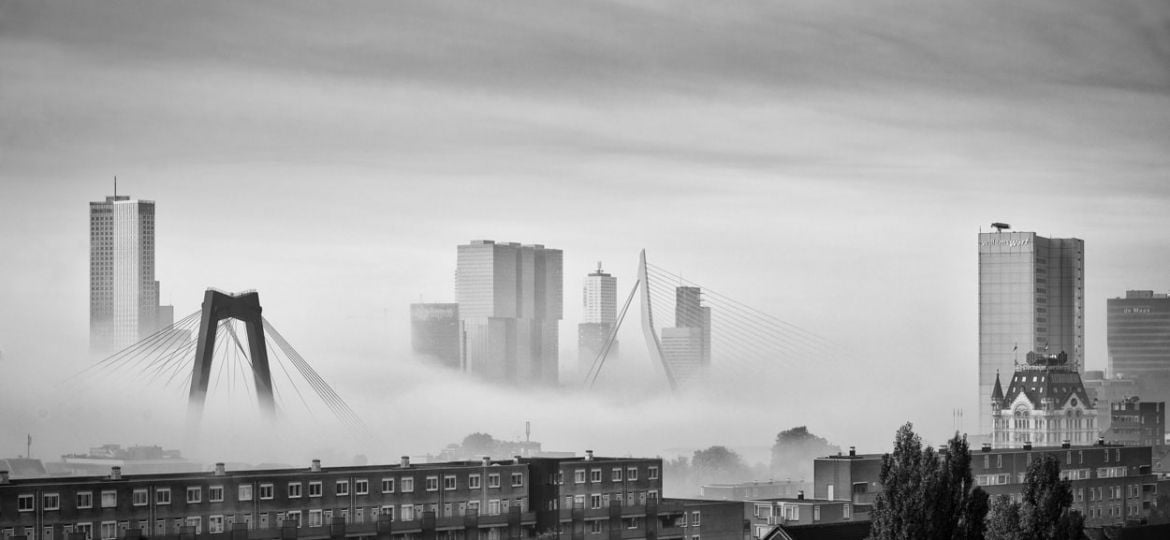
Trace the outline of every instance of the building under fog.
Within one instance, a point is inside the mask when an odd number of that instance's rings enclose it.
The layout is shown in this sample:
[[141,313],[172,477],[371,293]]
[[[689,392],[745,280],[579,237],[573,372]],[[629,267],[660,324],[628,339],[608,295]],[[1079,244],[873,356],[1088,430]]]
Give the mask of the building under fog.
[[1107,299],[1109,372],[1113,376],[1120,376],[1136,380],[1139,387],[1138,391],[1143,399],[1154,401],[1170,401],[1170,299],[1169,295],[1146,290],[1129,290],[1124,298]]
[[476,240],[458,247],[456,294],[458,305],[463,369],[486,379],[517,384],[536,383],[554,385],[559,382],[559,321],[563,316],[563,280],[562,251],[538,245],[521,245],[517,243],[497,243],[490,240]]
[[460,368],[460,349],[459,314],[458,303],[416,303],[411,305],[411,337],[412,349],[414,353],[444,367]]
[[[595,360],[602,351],[616,323],[616,278],[602,270],[600,261],[596,271],[587,275],[583,289],[583,310],[582,321],[578,326],[578,369],[581,374],[587,373]],[[618,343],[616,338],[608,351],[607,358],[612,359],[618,357]]]
[[991,410],[987,407],[998,372],[1010,373],[1026,353],[1034,351],[1047,354],[1066,353],[1072,365],[1083,371],[1084,353],[1083,241],[1075,238],[1060,239],[1043,237],[1031,232],[1009,232],[1004,224],[995,224],[1000,226],[999,232],[979,233],[979,392],[981,433],[991,433]]
[[710,365],[711,351],[711,308],[702,305],[700,287],[678,286],[676,290],[675,315],[675,326],[661,329],[660,340],[663,358],[669,366],[677,382],[684,383],[697,377],[701,371]]
[[173,322],[173,306],[159,306],[159,282],[155,280],[155,205],[154,201],[134,200],[127,196],[113,195],[102,201],[90,203],[91,232],[90,257],[90,349],[98,353],[110,353],[134,344]]

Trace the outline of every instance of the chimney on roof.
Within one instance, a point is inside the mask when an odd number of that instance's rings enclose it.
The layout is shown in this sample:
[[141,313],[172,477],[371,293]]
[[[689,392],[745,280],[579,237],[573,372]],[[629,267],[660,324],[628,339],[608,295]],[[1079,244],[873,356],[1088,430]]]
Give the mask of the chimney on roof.
[[110,480],[121,480],[122,476],[121,466],[112,466],[111,469]]
[[1099,446],[1105,446],[1105,441],[1104,437],[1098,437],[1097,444]]
[[1070,440],[1066,440],[1068,439],[1062,441],[1061,448],[1064,449],[1069,449],[1071,445]]
[[804,500],[804,492],[805,491],[801,490],[797,492],[797,500]]
[[992,447],[991,443],[983,443],[981,448],[982,452],[991,452]]
[[587,461],[592,461],[594,456],[593,455],[593,450],[590,449],[585,451],[585,456],[584,460]]
[[856,455],[856,453],[855,446],[850,446],[849,449],[849,456],[851,457],[855,457]]
[[482,466],[486,467],[491,465],[491,460],[490,456],[482,456]]
[[408,468],[410,465],[410,460],[409,456],[401,456],[400,467],[403,468]]
[[321,463],[320,459],[312,459],[310,471],[313,472],[321,472]]
[[0,485],[9,483],[9,471],[5,470],[0,470]]
[[226,471],[225,470],[225,464],[222,462],[217,462],[215,465],[214,476],[224,476]]
[[513,463],[516,464],[520,464],[521,462],[521,456],[519,455],[514,455],[513,458]]
[[1025,450],[1032,450],[1032,445],[1031,441],[1025,441],[1023,448]]

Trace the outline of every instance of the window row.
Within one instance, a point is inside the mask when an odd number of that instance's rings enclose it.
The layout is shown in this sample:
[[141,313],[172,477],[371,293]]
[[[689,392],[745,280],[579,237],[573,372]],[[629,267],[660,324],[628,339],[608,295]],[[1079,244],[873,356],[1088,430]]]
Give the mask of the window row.
[[[589,469],[581,468],[574,470],[574,482],[579,484],[586,483],[587,474],[589,483],[597,483],[602,482],[603,474],[603,469],[599,468],[595,468]],[[625,469],[624,478],[629,481],[637,481],[639,474],[639,468],[635,466],[630,466]],[[623,480],[623,468],[619,467],[613,467],[610,471],[610,480],[614,482],[618,482]],[[659,479],[659,468],[656,466],[649,466],[647,470],[648,479],[653,480]],[[559,473],[553,483],[560,484],[561,480]]]

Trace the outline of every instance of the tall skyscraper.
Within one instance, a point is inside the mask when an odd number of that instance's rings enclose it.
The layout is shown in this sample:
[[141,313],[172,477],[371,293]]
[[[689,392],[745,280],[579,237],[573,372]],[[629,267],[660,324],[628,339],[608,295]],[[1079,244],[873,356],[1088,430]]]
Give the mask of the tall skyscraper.
[[456,276],[456,298],[458,303],[463,369],[487,379],[519,384],[538,383],[553,385],[559,382],[559,321],[563,316],[563,271],[561,250],[547,249],[542,245],[521,245],[517,243],[498,243],[488,240],[478,240],[459,246]]
[[457,303],[411,303],[411,339],[413,351],[417,354],[425,357],[444,367],[453,368],[460,368],[459,310]]
[[91,350],[98,353],[110,353],[134,344],[165,326],[173,324],[173,307],[159,305],[159,282],[155,280],[155,205],[153,201],[133,200],[128,196],[115,195],[90,204],[91,228],[90,301],[91,325]]
[[1109,357],[1109,370],[1111,377],[1121,376],[1136,380],[1142,401],[1170,401],[1170,296],[1148,290],[1131,290],[1126,292],[1126,298],[1107,299],[1107,342]]
[[660,338],[663,357],[670,366],[677,382],[684,383],[698,375],[703,369],[710,365],[711,351],[711,308],[701,305],[701,291],[700,287],[678,286],[676,290],[675,313],[675,327],[662,328]]
[[[607,342],[616,321],[616,278],[603,271],[600,261],[596,271],[586,276],[583,292],[583,314],[582,321],[579,325],[578,353],[578,369],[581,374],[587,373]],[[606,357],[614,360],[618,354],[618,343],[616,338]]]
[[1084,368],[1083,240],[1074,238],[1062,239],[1041,237],[1031,232],[1005,232],[1002,225],[997,232],[979,233],[979,371],[980,433],[992,433],[991,396],[998,372],[1006,376],[1015,372],[1015,365],[1029,352],[1049,354],[1066,353],[1070,364],[1081,374]]

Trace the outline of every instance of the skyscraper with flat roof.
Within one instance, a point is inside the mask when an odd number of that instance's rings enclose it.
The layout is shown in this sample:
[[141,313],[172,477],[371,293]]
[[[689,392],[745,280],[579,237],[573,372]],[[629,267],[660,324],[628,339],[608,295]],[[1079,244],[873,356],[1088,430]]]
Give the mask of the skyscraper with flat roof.
[[684,383],[701,375],[703,369],[710,365],[711,351],[711,308],[701,305],[702,294],[700,287],[680,286],[675,289],[675,327],[663,328],[660,333],[663,358],[671,368],[677,382]]
[[165,326],[173,324],[173,307],[159,305],[159,282],[155,280],[155,205],[154,201],[134,200],[127,196],[114,195],[100,201],[90,203],[91,226],[90,289],[91,350],[97,353],[110,353],[134,344]]
[[1015,366],[1030,351],[1047,354],[1065,353],[1079,374],[1084,368],[1083,240],[1072,238],[1063,239],[1043,237],[1031,232],[1000,231],[979,234],[979,373],[980,433],[992,433],[991,397],[997,374],[1001,372],[1005,377],[1015,372]]
[[1109,357],[1109,372],[1112,377],[1121,376],[1136,380],[1140,394],[1144,401],[1170,401],[1170,296],[1150,290],[1129,290],[1124,298],[1107,299],[1107,342]]
[[[587,275],[583,289],[583,310],[582,321],[578,326],[578,369],[581,374],[587,373],[595,360],[604,348],[613,329],[616,319],[616,278],[602,270],[600,261],[596,271]],[[616,358],[618,351],[618,344],[615,339],[606,358]]]
[[411,319],[411,340],[413,352],[446,368],[460,368],[459,309],[456,303],[416,303],[410,305]]
[[521,245],[517,243],[497,243],[490,240],[476,240],[458,247],[456,279],[456,295],[459,311],[462,366],[464,370],[488,379],[519,384],[536,383],[555,385],[559,380],[559,321],[563,316],[563,271],[561,250],[548,249],[541,245]]

